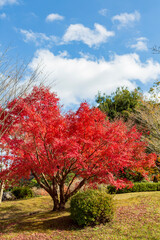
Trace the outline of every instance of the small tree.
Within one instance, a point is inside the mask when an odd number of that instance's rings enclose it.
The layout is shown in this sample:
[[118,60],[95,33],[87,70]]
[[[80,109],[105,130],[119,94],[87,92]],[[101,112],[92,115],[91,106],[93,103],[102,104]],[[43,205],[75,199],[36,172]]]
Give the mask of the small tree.
[[[1,172],[1,178],[10,180],[14,184],[23,177],[29,178],[31,173],[35,178],[41,187],[45,189],[53,199],[54,206],[52,210],[60,210],[64,208],[67,200],[86,184],[92,185],[96,183],[109,183],[119,188],[131,183],[124,178],[120,178],[120,172],[127,168],[136,170],[141,172],[145,175],[145,167],[154,166],[155,154],[148,155],[145,153],[146,143],[141,140],[141,135],[134,126],[129,131],[124,122],[120,121],[111,122],[106,119],[106,115],[97,108],[90,108],[87,103],[82,103],[76,112],[69,112],[65,115],[61,114],[60,108],[57,96],[46,88],[42,87],[39,88],[35,87],[31,93],[8,104],[8,109],[12,109],[11,114],[6,120],[9,122],[14,120],[14,125],[9,129],[3,137],[4,149],[9,152],[4,156],[6,169]],[[65,190],[65,181],[68,176],[68,186]],[[11,107],[16,104],[16,108]]]

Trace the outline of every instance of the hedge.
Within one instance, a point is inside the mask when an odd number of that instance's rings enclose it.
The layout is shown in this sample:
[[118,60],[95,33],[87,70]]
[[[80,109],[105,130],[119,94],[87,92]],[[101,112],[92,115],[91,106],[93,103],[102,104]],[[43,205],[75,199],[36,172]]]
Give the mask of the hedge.
[[134,186],[131,188],[127,188],[127,187],[125,188],[116,190],[116,187],[111,185],[107,186],[107,189],[108,193],[112,194],[115,193],[117,194],[122,193],[138,192],[156,191],[160,191],[160,183],[143,182],[142,182],[140,183],[134,183]]

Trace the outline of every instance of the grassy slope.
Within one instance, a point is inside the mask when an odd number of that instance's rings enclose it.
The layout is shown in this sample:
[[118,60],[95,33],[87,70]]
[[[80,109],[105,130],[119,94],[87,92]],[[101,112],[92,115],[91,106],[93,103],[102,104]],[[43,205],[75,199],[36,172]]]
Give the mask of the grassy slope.
[[73,239],[77,240],[82,239],[94,239],[96,240],[101,239],[103,240],[108,239],[112,240],[121,239],[123,240],[128,239],[132,240],[139,239],[145,239],[160,240],[160,192],[147,192],[145,193],[136,193],[120,194],[114,196],[116,213],[115,212],[114,222],[94,227],[88,227],[84,229],[79,228],[73,224],[69,216],[69,212],[65,211],[60,213],[55,213],[51,212],[52,206],[52,200],[48,196],[19,201],[3,202],[0,206],[0,239],[25,240],[38,239],[67,239],[71,240]]

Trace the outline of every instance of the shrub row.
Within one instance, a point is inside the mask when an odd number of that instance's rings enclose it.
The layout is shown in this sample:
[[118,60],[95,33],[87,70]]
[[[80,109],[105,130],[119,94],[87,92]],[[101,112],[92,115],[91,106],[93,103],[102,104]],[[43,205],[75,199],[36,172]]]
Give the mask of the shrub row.
[[122,193],[138,192],[156,191],[160,191],[160,183],[153,183],[147,182],[143,182],[141,183],[134,183],[134,186],[131,188],[127,188],[127,187],[125,188],[116,190],[115,186],[111,186],[111,185],[107,187],[108,193],[112,194],[115,193],[117,194]]

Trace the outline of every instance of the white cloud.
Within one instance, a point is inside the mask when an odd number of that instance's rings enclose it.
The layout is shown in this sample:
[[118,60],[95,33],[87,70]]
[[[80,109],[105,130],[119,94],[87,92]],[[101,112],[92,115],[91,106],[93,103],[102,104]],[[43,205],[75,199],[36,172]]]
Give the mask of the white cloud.
[[8,16],[4,13],[1,13],[0,15],[0,19],[4,19]]
[[24,36],[24,41],[27,42],[34,42],[36,46],[41,46],[39,45],[47,44],[49,48],[52,44],[53,44],[57,42],[57,37],[53,36],[54,35],[48,36],[46,34],[42,33],[38,33],[31,31],[33,30],[28,30],[20,29],[20,33]]
[[68,58],[61,55],[55,55],[49,50],[40,49],[36,52],[34,57],[30,65],[30,67],[34,70],[38,64],[43,62],[43,65],[45,70],[49,76],[48,82],[53,82],[53,79],[55,79],[56,83],[53,90],[57,92],[64,105],[68,106],[72,104],[79,104],[79,102],[86,99],[90,99],[94,100],[96,94],[100,91],[109,94],[113,91],[119,86],[125,86],[133,90],[136,86],[136,81],[138,80],[143,84],[154,81],[160,76],[160,64],[150,59],[145,62],[141,62],[138,55],[136,54],[115,55],[107,61],[103,59],[97,60],[92,60],[81,57],[82,58]]
[[85,59],[88,60],[92,60],[93,61],[94,60],[95,62],[96,58],[94,55],[93,55],[89,53],[85,53],[81,51],[79,53],[80,57]]
[[17,4],[18,2],[18,0],[0,0],[0,7],[2,7],[6,5],[8,5]]
[[99,9],[99,14],[103,16],[107,16],[107,14],[108,10],[106,9],[101,9],[100,11]]
[[53,13],[49,14],[46,18],[46,22],[52,22],[58,20],[64,20],[64,17],[58,14]]
[[62,57],[69,57],[70,56],[69,53],[65,50],[63,51],[59,51],[59,56]]
[[68,43],[72,41],[81,41],[86,44],[90,47],[94,46],[98,46],[102,43],[103,43],[107,42],[108,38],[113,36],[115,35],[113,31],[109,31],[103,26],[99,24],[95,23],[94,26],[95,29],[93,30],[84,26],[85,25],[79,24],[71,24],[66,31],[63,37],[63,39],[64,43]]
[[138,51],[147,51],[148,50],[147,43],[147,38],[143,37],[138,38],[136,39],[136,43],[129,46],[132,48]]
[[136,11],[132,13],[121,13],[120,15],[116,15],[112,17],[112,21],[115,22],[115,21],[119,23],[118,25],[118,29],[122,28],[123,27],[131,26],[134,22],[139,21],[141,16],[139,12],[137,11]]

